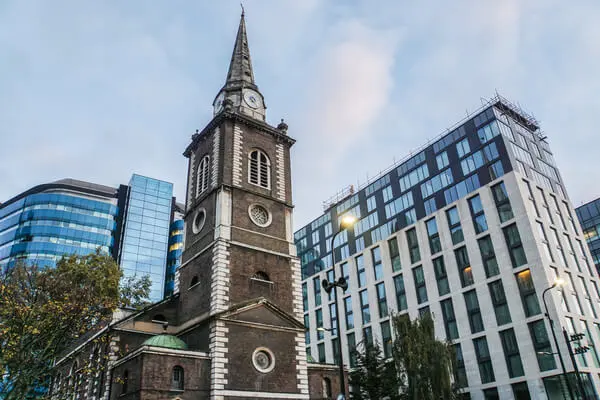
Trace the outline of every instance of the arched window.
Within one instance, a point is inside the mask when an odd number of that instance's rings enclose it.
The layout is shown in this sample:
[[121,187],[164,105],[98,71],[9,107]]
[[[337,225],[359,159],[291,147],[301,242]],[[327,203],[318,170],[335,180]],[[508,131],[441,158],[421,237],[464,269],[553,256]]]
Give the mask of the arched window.
[[194,276],[191,281],[190,284],[190,288],[196,285],[199,281],[197,276]]
[[123,394],[127,393],[128,389],[128,378],[129,378],[128,374],[128,370],[126,370],[123,372],[122,379],[122,388],[121,393]]
[[265,272],[261,271],[257,271],[252,277],[252,279],[263,280],[261,281],[266,281],[270,282],[270,278],[269,277]]
[[180,390],[184,390],[184,371],[182,367],[180,366],[174,366],[172,372],[172,389]]
[[332,394],[331,381],[330,379],[325,377],[322,382],[322,390],[323,398],[329,399],[332,398]]
[[259,150],[254,150],[249,154],[248,167],[248,178],[250,183],[265,188],[270,188],[270,161],[266,154]]
[[210,165],[210,159],[208,155],[205,155],[200,161],[198,165],[197,172],[197,177],[196,196],[198,196],[203,192],[208,189],[209,183],[210,173],[209,169]]

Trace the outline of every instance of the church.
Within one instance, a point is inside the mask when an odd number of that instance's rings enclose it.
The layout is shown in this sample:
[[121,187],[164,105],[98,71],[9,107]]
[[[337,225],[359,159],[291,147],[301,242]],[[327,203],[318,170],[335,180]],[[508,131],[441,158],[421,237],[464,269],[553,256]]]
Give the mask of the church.
[[53,399],[140,399],[330,399],[339,385],[337,366],[308,363],[305,348],[305,328],[302,322],[301,272],[293,239],[290,150],[295,141],[288,134],[288,127],[283,121],[275,127],[267,124],[265,99],[255,82],[246,31],[245,20],[242,13],[226,80],[213,102],[213,119],[193,135],[184,155],[188,160],[185,225],[185,246],[179,274],[179,293],[139,311],[120,311],[99,331],[89,333],[57,362],[50,392]]

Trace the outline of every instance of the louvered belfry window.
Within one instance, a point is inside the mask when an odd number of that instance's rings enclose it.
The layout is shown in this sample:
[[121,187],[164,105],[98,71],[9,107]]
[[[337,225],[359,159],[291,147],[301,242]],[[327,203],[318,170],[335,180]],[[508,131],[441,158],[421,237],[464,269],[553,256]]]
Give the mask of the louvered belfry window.
[[253,150],[249,155],[249,182],[252,184],[257,185],[264,188],[270,188],[270,161],[266,154],[259,150]]
[[197,172],[197,177],[196,196],[198,196],[206,190],[208,189],[210,176],[210,159],[208,155],[205,155],[201,160],[198,165]]

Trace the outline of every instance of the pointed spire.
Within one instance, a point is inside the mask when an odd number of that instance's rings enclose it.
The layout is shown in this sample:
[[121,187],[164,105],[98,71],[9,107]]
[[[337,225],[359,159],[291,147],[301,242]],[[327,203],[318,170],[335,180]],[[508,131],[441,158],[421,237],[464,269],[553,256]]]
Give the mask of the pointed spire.
[[243,4],[242,6],[242,12],[236,39],[230,64],[225,87],[242,84],[243,87],[245,82],[249,86],[255,87],[254,78],[247,38]]

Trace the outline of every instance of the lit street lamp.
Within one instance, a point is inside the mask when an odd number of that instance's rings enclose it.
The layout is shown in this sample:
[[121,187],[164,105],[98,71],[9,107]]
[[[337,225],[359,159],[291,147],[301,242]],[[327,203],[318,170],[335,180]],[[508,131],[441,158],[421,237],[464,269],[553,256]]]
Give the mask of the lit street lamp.
[[[353,226],[357,219],[351,215],[346,215],[341,219],[338,231],[331,237],[331,247],[330,245],[332,256],[333,274],[332,278],[333,282],[329,282],[326,278],[322,282],[323,289],[329,294],[336,286],[342,289],[342,293],[348,288],[348,284],[343,275],[343,271],[340,272],[340,277],[336,282],[335,267],[335,254],[334,241],[338,234],[347,229]],[[346,390],[344,374],[344,369],[342,349],[341,339],[340,318],[338,304],[338,296],[336,295],[334,300],[336,319],[336,329],[338,338],[339,370],[340,392],[338,399],[345,399],[346,395]],[[319,326],[318,330],[323,330],[332,331],[332,329],[327,329]]]
[[561,278],[557,278],[552,285],[544,290],[542,294],[544,305],[545,311],[545,315],[548,319],[550,323],[551,329],[552,334],[556,349],[556,353],[548,353],[551,354],[557,354],[561,365],[562,373],[567,385],[567,389],[569,393],[570,399],[575,399],[571,385],[571,384],[567,376],[563,358],[561,353],[559,347],[554,327],[554,321],[550,318],[547,305],[546,298],[546,293],[558,286],[563,286],[566,282]]

